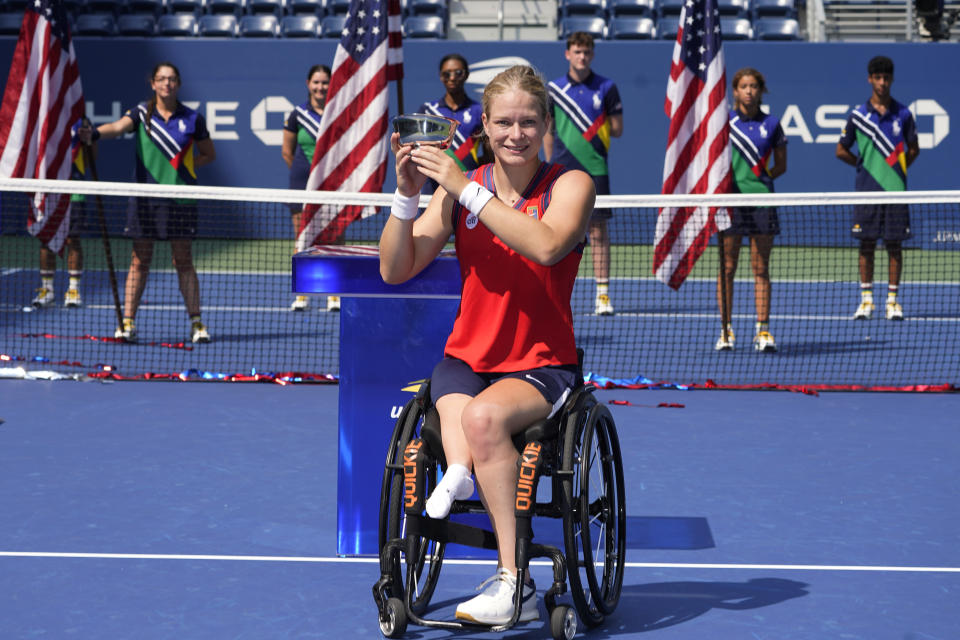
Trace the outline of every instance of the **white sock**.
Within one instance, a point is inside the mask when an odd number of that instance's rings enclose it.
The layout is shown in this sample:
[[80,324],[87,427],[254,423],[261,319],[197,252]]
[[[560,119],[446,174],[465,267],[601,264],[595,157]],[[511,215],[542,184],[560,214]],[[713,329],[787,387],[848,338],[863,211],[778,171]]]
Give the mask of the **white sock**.
[[474,484],[470,471],[465,465],[451,463],[426,503],[426,511],[428,516],[435,519],[442,519],[448,515],[452,505],[455,500],[470,498],[474,491]]

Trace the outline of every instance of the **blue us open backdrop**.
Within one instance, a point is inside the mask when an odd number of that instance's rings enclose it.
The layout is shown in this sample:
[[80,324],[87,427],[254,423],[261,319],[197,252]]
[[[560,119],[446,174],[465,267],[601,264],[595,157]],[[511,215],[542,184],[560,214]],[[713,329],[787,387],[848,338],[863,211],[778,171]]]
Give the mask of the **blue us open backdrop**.
[[[79,39],[75,40],[89,117],[98,124],[119,118],[124,110],[149,97],[148,73],[157,62],[169,60],[179,66],[183,79],[180,99],[204,113],[217,148],[217,162],[198,171],[201,185],[287,188],[287,170],[280,153],[284,116],[306,99],[305,76],[311,64],[332,62],[337,42],[325,40]],[[869,97],[866,64],[876,54],[890,55],[896,66],[892,95],[914,109],[920,134],[921,154],[908,173],[910,190],[958,189],[958,148],[950,134],[952,114],[960,114],[960,84],[949,80],[954,60],[960,60],[960,43],[791,43],[725,42],[728,81],[739,67],[753,66],[765,74],[769,91],[763,102],[780,118],[788,139],[788,172],[776,182],[777,192],[852,191],[855,170],[834,158],[834,149],[849,110]],[[625,133],[612,141],[610,159],[612,189],[615,194],[660,193],[668,120],[662,109],[673,43],[669,41],[633,42],[599,41],[593,68],[617,82],[625,108]],[[478,97],[485,83],[504,67],[517,63],[531,63],[549,79],[565,74],[564,42],[500,42],[406,41],[405,48],[404,110],[408,112],[443,93],[437,69],[441,56],[458,51],[470,61],[469,91]],[[101,144],[98,163],[100,180],[132,180],[133,138]],[[1,38],[0,66],[5,80],[16,38]],[[398,114],[396,92],[391,84],[391,116]],[[287,235],[289,222],[278,220],[277,233]],[[388,172],[386,191],[393,190],[392,172]]]

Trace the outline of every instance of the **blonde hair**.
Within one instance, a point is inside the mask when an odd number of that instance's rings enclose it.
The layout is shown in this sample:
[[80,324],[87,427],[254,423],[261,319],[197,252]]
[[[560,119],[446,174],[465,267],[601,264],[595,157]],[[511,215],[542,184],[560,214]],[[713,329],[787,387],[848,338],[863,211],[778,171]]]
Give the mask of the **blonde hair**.
[[493,78],[485,87],[482,99],[483,112],[489,117],[490,113],[490,106],[493,98],[515,89],[526,92],[534,98],[541,116],[546,119],[549,113],[549,97],[543,79],[535,69],[527,65],[516,65],[506,69]]

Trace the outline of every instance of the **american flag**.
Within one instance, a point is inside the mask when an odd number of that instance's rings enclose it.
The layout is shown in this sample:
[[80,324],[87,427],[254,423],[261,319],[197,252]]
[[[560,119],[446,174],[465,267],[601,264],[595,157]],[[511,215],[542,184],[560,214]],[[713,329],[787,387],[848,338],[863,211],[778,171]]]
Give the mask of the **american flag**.
[[[61,0],[32,0],[26,9],[8,77],[0,112],[0,176],[14,178],[69,179],[71,174],[71,128],[84,114],[84,103],[77,62],[69,31],[69,22]],[[70,194],[38,194],[32,196],[28,230],[53,251],[61,251],[69,229]]]
[[[719,14],[715,0],[686,0],[682,9],[666,93],[665,110],[670,122],[664,169],[662,194],[728,193],[732,185],[726,81]],[[708,244],[712,233],[728,228],[730,223],[726,209],[713,207],[662,208],[659,214],[655,235],[653,271],[657,278],[675,289],[679,288]]]
[[[386,175],[389,142],[386,136],[388,128],[388,81],[402,78],[402,55],[400,5],[399,0],[351,0],[349,12],[335,56],[330,85],[306,189],[315,190],[358,192],[380,192]],[[362,215],[363,207],[359,205],[307,205],[302,216],[296,246],[300,252],[315,244],[333,243],[340,238],[348,225]]]

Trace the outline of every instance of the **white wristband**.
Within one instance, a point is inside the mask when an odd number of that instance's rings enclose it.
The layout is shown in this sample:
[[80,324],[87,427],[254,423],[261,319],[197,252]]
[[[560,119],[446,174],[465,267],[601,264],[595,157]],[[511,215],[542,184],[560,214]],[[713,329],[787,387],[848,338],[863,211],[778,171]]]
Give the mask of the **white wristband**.
[[472,213],[478,216],[483,208],[495,195],[478,183],[471,181],[462,191],[458,199],[459,202]]
[[392,216],[402,220],[413,220],[418,215],[419,193],[409,197],[403,196],[398,189],[395,193],[390,212]]

